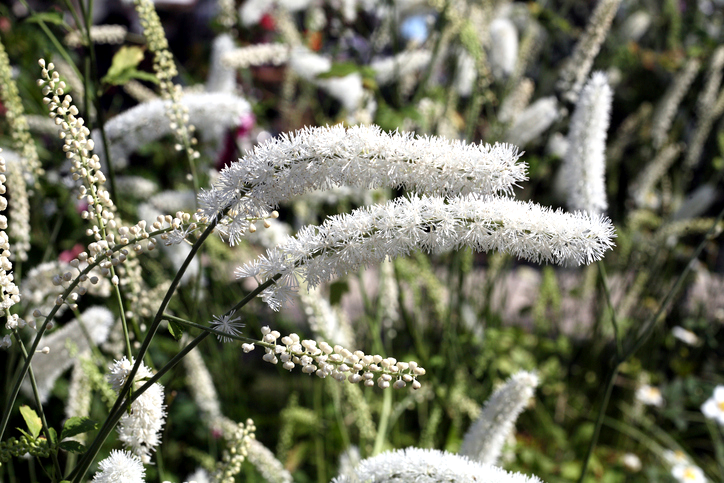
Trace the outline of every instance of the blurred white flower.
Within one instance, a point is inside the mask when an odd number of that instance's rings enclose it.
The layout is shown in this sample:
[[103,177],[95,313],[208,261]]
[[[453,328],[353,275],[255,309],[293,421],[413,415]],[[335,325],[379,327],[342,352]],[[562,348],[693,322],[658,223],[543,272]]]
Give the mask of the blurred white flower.
[[702,470],[697,466],[689,464],[685,464],[681,465],[677,465],[672,468],[672,475],[681,483],[704,483],[707,481]]
[[490,39],[491,49],[489,54],[489,58],[493,75],[499,79],[507,77],[514,71],[518,57],[518,33],[514,24],[508,18],[497,18],[490,23]]
[[636,392],[636,399],[644,404],[658,407],[662,407],[664,404],[664,400],[660,390],[658,387],[647,385],[642,385]]
[[641,460],[636,454],[632,453],[626,453],[621,457],[621,462],[627,470],[633,472],[637,472],[641,470],[642,466]]
[[707,418],[716,420],[720,425],[724,426],[724,386],[720,385],[715,388],[712,396],[702,405],[701,410],[702,412]]
[[679,465],[685,465],[689,464],[690,460],[689,458],[683,451],[679,450],[674,451],[670,450],[664,450],[663,457],[666,462],[673,467]]
[[699,339],[696,334],[680,326],[675,326],[672,330],[672,335],[676,338],[680,340],[689,345],[695,346],[699,344]]

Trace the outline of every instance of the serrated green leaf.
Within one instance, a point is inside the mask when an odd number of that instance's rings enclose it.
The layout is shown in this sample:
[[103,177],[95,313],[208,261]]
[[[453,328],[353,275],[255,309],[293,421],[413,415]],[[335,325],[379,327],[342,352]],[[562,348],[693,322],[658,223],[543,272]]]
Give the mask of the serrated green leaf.
[[26,22],[37,23],[41,23],[41,22],[54,24],[57,25],[66,25],[63,19],[63,16],[61,12],[40,12],[32,15],[25,19]]
[[36,439],[40,433],[42,429],[42,422],[40,418],[34,410],[26,405],[20,406],[20,411],[33,438]]
[[60,448],[66,451],[78,454],[83,454],[86,450],[84,445],[76,441],[71,440],[69,441],[64,441],[60,443]]
[[139,79],[148,81],[158,83],[157,77],[153,74],[137,70],[137,67],[144,58],[144,49],[136,46],[124,46],[114,55],[111,66],[102,80],[103,83],[114,85],[123,85],[132,79]]
[[183,335],[183,327],[177,323],[172,321],[168,321],[168,329],[171,334],[176,340],[180,340]]
[[80,434],[97,429],[98,427],[98,423],[86,417],[72,417],[66,421],[61,432],[61,440]]

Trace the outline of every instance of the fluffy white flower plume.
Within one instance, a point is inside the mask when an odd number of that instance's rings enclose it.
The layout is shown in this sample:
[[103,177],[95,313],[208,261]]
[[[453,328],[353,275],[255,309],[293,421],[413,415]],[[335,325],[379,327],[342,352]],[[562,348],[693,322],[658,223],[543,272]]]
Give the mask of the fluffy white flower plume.
[[234,50],[235,46],[232,38],[229,34],[223,33],[216,37],[212,45],[211,60],[210,67],[205,87],[207,92],[220,92],[233,94],[236,89],[236,71],[224,61],[226,55]]
[[253,276],[262,282],[280,274],[278,282],[262,292],[263,299],[276,308],[296,289],[298,275],[313,287],[330,279],[367,266],[380,263],[386,258],[405,256],[418,249],[436,253],[466,246],[478,251],[499,250],[536,262],[573,263],[588,263],[602,258],[604,252],[612,247],[613,227],[608,219],[581,213],[572,214],[506,198],[467,196],[448,198],[438,196],[399,198],[386,203],[360,208],[351,213],[330,217],[320,226],[306,226],[280,246],[267,251],[266,255],[237,269],[236,273],[239,278]]
[[432,58],[432,52],[425,50],[415,50],[413,51],[406,51],[391,57],[374,60],[370,63],[370,67],[375,71],[375,77],[378,84],[383,85],[389,84],[399,78],[422,71],[430,62]]
[[289,45],[278,43],[266,43],[264,44],[257,44],[235,49],[225,52],[221,58],[221,63],[229,68],[240,69],[244,69],[253,66],[268,64],[275,65],[280,65],[289,61],[291,50]]
[[483,408],[479,417],[466,433],[459,453],[481,463],[496,464],[501,454],[504,443],[513,430],[516,419],[523,410],[533,396],[539,381],[536,375],[529,372],[522,371],[513,375],[502,387],[495,391]]
[[[157,99],[136,106],[114,117],[105,123],[105,128],[111,157],[120,168],[127,164],[127,157],[140,147],[162,137],[174,133],[166,115],[168,100]],[[181,104],[188,109],[188,115],[204,140],[220,142],[228,129],[239,125],[242,116],[251,112],[251,107],[245,99],[228,93],[216,92],[218,93],[188,93],[181,98]],[[103,149],[100,141],[96,141],[95,153],[103,157]],[[93,140],[101,139],[100,133],[93,133]]]
[[331,481],[334,483],[375,482],[405,482],[428,483],[457,482],[510,483],[534,483],[542,481],[534,476],[528,476],[518,473],[510,473],[500,468],[490,465],[477,463],[465,457],[437,450],[412,448],[401,450],[389,451],[361,461],[354,471],[353,476],[341,475]]
[[601,214],[607,209],[605,186],[605,148],[612,98],[612,94],[606,75],[601,72],[595,72],[582,91],[573,114],[568,139],[569,144],[562,168],[567,185],[569,209],[585,211],[590,214]]
[[[124,413],[118,424],[119,440],[146,464],[151,462],[151,453],[161,443],[161,434],[165,421],[164,387],[156,382],[131,404],[131,411]],[[125,382],[134,362],[124,357],[109,367],[110,371],[108,378],[114,390],[118,392]],[[134,385],[137,389],[144,384],[146,379],[150,378],[153,374],[142,362],[134,380]]]
[[112,450],[110,456],[100,462],[99,467],[101,471],[95,474],[92,481],[95,483],[143,483],[145,480],[145,469],[139,457],[123,450]]
[[526,164],[517,162],[520,155],[514,146],[504,144],[488,145],[467,144],[436,137],[417,137],[409,133],[386,133],[376,126],[357,126],[346,129],[339,125],[331,127],[306,128],[291,134],[287,134],[257,147],[243,158],[223,170],[212,190],[199,194],[199,204],[207,217],[212,218],[228,206],[233,214],[227,233],[232,244],[238,242],[248,226],[247,216],[260,216],[270,211],[281,202],[315,189],[324,189],[344,185],[366,188],[389,187],[402,187],[423,194],[451,195],[472,193],[489,194],[503,193],[508,195],[517,183],[526,179]]
[[518,146],[524,146],[538,137],[550,127],[559,118],[558,105],[555,96],[549,96],[535,101],[517,116],[513,125],[508,131],[505,136],[506,141]]
[[506,18],[497,18],[490,23],[490,42],[491,48],[489,58],[493,74],[497,78],[503,78],[509,76],[514,71],[518,57],[518,32],[513,22]]

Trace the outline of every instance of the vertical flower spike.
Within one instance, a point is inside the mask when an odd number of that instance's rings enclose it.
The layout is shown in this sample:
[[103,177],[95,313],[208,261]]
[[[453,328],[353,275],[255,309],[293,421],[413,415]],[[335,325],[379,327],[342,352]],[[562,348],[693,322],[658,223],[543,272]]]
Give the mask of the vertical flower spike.
[[[12,273],[12,264],[10,259],[11,255],[8,235],[5,230],[7,229],[7,219],[4,215],[0,214],[0,309],[5,312],[4,316],[9,314],[8,308],[20,301],[20,295],[18,287],[14,284],[14,277]],[[6,198],[2,196],[6,191],[6,177],[4,173],[6,172],[6,165],[5,160],[0,153],[0,212],[5,211],[8,205]],[[10,339],[6,337],[1,345],[4,348],[10,347]],[[13,329],[14,327],[9,318],[8,323]]]
[[622,0],[600,0],[592,14],[586,29],[576,45],[574,51],[566,63],[561,72],[557,88],[562,92],[565,99],[571,102],[576,102],[593,63],[610,28],[611,23]]
[[584,88],[571,120],[571,125],[568,137],[569,144],[562,168],[567,185],[569,210],[582,210],[590,215],[599,215],[607,209],[605,185],[605,148],[612,98],[612,93],[605,74],[601,72],[595,72]]
[[25,174],[28,181],[32,181],[36,175],[43,175],[43,170],[34,143],[28,129],[28,124],[16,84],[12,77],[12,73],[8,57],[3,44],[0,40],[0,99],[7,110],[6,116],[11,130],[11,135],[14,147],[18,152],[24,161]]
[[528,476],[518,473],[509,473],[502,469],[491,465],[478,463],[465,457],[438,450],[411,448],[386,452],[360,462],[351,475],[341,475],[331,481],[334,483],[377,482],[406,482],[429,483],[445,482],[518,483],[538,483],[542,481],[534,476]]
[[481,463],[495,464],[499,458],[505,441],[514,428],[514,423],[532,396],[539,381],[536,375],[529,372],[521,371],[512,376],[506,383],[494,393],[486,403],[478,419],[470,428],[465,436],[459,453]]

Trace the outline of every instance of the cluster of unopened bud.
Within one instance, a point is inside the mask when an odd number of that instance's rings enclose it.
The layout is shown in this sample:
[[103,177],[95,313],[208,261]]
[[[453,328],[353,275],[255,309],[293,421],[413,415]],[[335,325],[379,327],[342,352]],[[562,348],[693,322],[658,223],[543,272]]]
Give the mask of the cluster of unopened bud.
[[233,483],[236,481],[235,476],[240,473],[242,465],[248,454],[249,447],[255,436],[256,428],[252,419],[247,419],[246,424],[242,423],[238,423],[231,437],[228,451],[224,451],[223,457],[221,462],[217,463],[217,470],[214,476],[214,480],[223,483]]
[[42,87],[43,101],[49,108],[49,115],[61,129],[58,136],[64,141],[63,151],[71,162],[71,171],[73,180],[77,181],[82,179],[85,185],[80,187],[78,199],[87,201],[88,208],[82,212],[82,218],[87,219],[95,219],[97,225],[103,230],[106,225],[115,226],[112,200],[109,193],[103,186],[106,180],[105,176],[101,170],[101,165],[99,157],[91,152],[94,148],[94,143],[90,137],[90,131],[84,124],[84,119],[78,116],[79,112],[70,95],[64,95],[66,84],[60,78],[52,62],[46,65],[45,60],[41,59],[37,62],[41,68],[41,78],[37,82],[38,86]]
[[[281,361],[284,369],[291,371],[296,365],[300,365],[304,373],[309,374],[313,373],[322,378],[329,376],[340,382],[346,380],[354,384],[360,382],[369,387],[375,384],[375,376],[378,387],[385,389],[391,386],[396,389],[404,388],[409,382],[414,390],[422,386],[416,378],[425,374],[425,370],[414,361],[404,362],[391,358],[384,358],[379,355],[368,355],[361,351],[352,352],[338,345],[332,346],[327,343],[307,339],[303,340],[295,333],[281,338],[282,346],[275,343],[280,337],[280,333],[266,326],[261,328],[263,336],[259,344],[265,347],[264,361],[276,364]],[[254,349],[254,344],[246,343],[241,346],[246,353]]]
[[0,443],[0,463],[5,463],[9,461],[14,457],[21,457],[27,454],[38,457],[48,457],[50,454],[50,446],[46,438],[42,437],[31,439],[26,435],[22,435],[19,439],[12,437],[5,441]]
[[[10,250],[9,237],[5,231],[7,228],[7,219],[4,215],[0,214],[0,310],[4,311],[20,301],[20,295],[18,287],[14,284],[14,276],[12,272],[11,252]],[[7,207],[7,199],[3,196],[6,192],[6,178],[5,174],[6,168],[6,162],[0,154],[0,211],[4,211]]]
[[178,211],[175,216],[167,215],[159,215],[153,225],[154,229],[161,230],[167,225],[171,228],[171,231],[161,234],[160,237],[165,243],[168,246],[180,243],[191,233],[197,230],[200,225],[199,218],[199,214],[192,215],[186,212]]
[[264,228],[271,228],[271,223],[267,220],[272,219],[278,219],[279,215],[278,211],[275,210],[267,215],[257,218],[249,219],[250,223],[248,229],[250,233],[256,233],[257,228],[254,222],[258,220],[262,220]]

